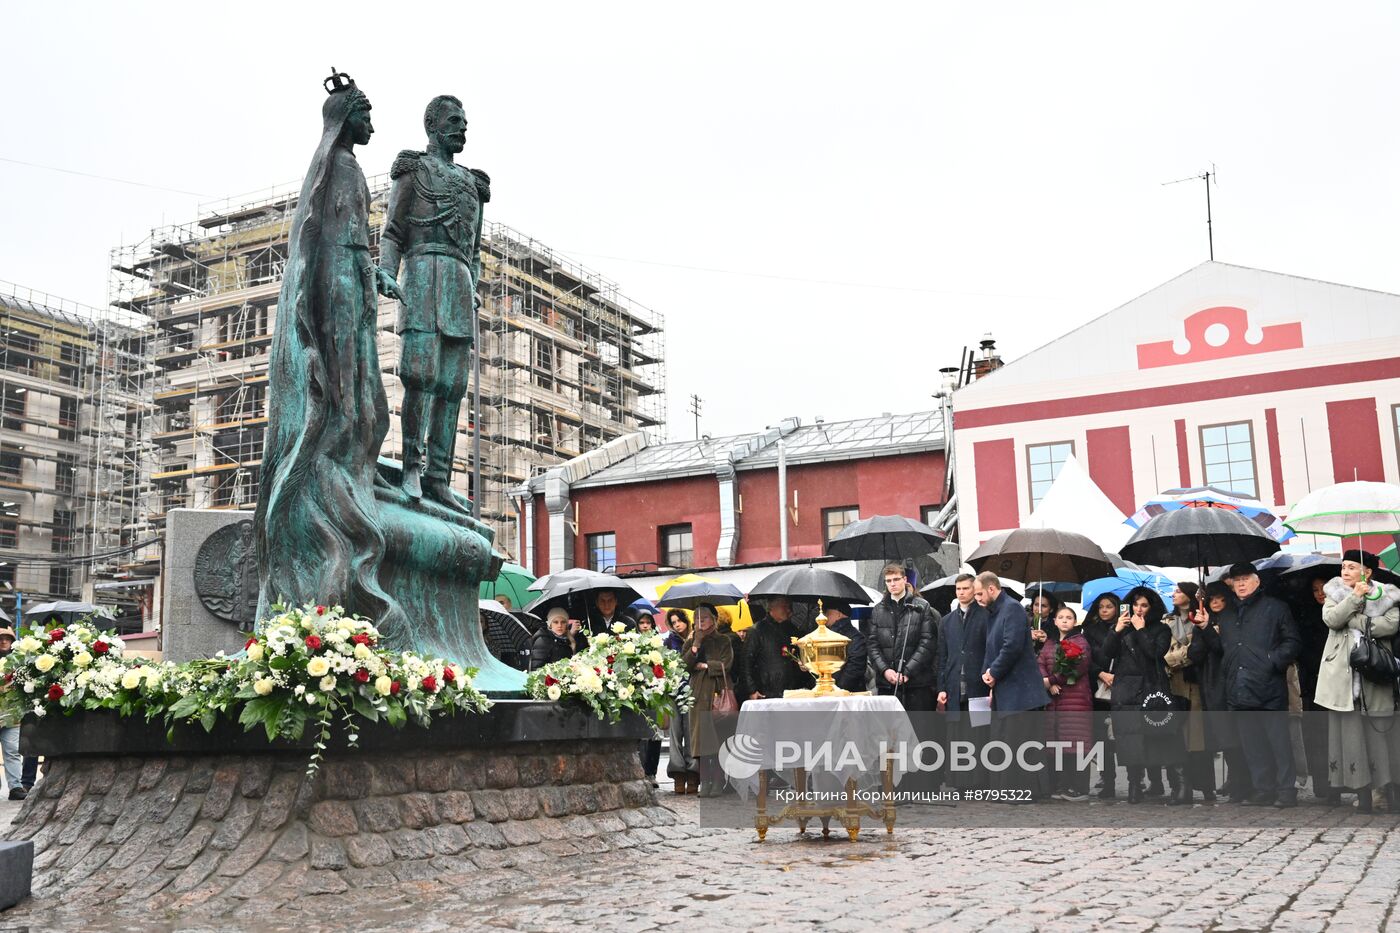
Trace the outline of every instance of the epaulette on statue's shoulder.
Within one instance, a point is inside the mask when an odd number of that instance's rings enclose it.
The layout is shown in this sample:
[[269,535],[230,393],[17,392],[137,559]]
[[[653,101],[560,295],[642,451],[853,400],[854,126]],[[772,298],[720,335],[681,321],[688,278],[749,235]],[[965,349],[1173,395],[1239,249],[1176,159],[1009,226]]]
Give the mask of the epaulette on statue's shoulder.
[[395,159],[390,170],[391,179],[396,179],[415,170],[425,153],[421,151],[409,150],[402,150]]
[[486,172],[482,170],[469,167],[468,171],[471,175],[476,185],[479,200],[483,203],[488,203],[490,200],[490,179]]

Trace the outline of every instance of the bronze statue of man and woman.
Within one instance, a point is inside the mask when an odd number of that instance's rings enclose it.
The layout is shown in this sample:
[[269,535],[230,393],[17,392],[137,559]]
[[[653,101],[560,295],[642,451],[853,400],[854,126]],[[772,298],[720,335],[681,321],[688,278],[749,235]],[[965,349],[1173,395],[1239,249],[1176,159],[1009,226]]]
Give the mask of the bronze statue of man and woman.
[[[385,626],[407,623],[397,597],[384,588],[381,568],[386,558],[386,500],[481,536],[490,556],[490,531],[473,521],[450,485],[459,410],[466,391],[478,296],[483,206],[489,199],[489,177],[453,162],[464,146],[467,123],[460,99],[444,95],[433,98],[424,113],[427,151],[402,151],[392,164],[392,184],[377,266],[371,254],[369,189],[353,148],[368,143],[373,132],[370,100],[348,75],[334,72],[325,82],[321,138],[304,181],[294,218],[269,359],[269,405],[260,497],[253,522],[259,574],[259,620],[266,617],[272,604],[334,603]],[[377,316],[380,295],[399,300],[400,377],[404,383],[402,472],[396,475],[378,462],[390,415],[380,371]]]

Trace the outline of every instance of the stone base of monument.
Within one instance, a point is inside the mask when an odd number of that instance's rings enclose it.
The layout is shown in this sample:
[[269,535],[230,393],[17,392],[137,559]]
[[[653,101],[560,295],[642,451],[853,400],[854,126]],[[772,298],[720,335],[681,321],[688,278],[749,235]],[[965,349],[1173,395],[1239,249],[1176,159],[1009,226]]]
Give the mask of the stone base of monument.
[[532,701],[502,701],[485,714],[438,720],[428,729],[366,725],[354,750],[338,735],[315,779],[305,775],[310,744],[268,743],[263,734],[224,723],[213,733],[181,725],[169,743],[162,727],[97,713],[54,718],[24,726],[23,752],[47,757],[46,773],[12,824],[9,839],[33,841],[35,898],[62,898],[79,889],[95,903],[139,904],[149,908],[235,910],[251,898],[268,907],[310,894],[431,879],[481,869],[548,860],[578,852],[598,835],[626,845],[660,841],[655,829],[675,822],[642,774],[637,741],[652,734],[642,717],[606,724],[580,710]]

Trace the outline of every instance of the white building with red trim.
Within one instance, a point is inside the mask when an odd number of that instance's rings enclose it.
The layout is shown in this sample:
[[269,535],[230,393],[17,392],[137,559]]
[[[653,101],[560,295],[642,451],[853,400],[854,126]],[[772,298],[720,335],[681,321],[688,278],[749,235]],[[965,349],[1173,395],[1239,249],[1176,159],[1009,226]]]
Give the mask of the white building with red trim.
[[1254,495],[1283,509],[1315,488],[1354,479],[1400,482],[1400,296],[1216,262],[1206,262],[957,391],[953,397],[960,540],[965,553],[998,532],[1021,526],[1047,491],[1071,452],[1112,502],[1127,515],[1159,491],[1177,486],[1214,485]]

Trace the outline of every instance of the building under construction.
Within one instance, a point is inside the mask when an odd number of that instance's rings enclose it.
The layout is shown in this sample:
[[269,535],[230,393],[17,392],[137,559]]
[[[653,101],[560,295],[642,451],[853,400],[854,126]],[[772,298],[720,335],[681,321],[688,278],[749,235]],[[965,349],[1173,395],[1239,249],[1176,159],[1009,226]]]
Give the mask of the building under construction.
[[145,386],[153,372],[147,355],[145,327],[121,312],[95,309],[7,283],[0,283],[0,591],[7,610],[30,608],[52,600],[90,599],[112,608],[121,631],[140,631],[151,619],[152,582],[141,570],[156,549],[144,518],[134,507],[141,498],[150,448],[140,443],[151,408]]
[[[147,322],[141,346],[153,367],[148,393],[152,415],[138,433],[154,452],[134,491],[132,525],[159,535],[166,512],[179,507],[252,510],[257,500],[266,416],[268,350],[298,191],[286,189],[245,203],[227,202],[202,208],[198,222],[154,230],[147,240],[112,253],[111,306]],[[664,337],[661,316],[624,298],[614,283],[557,254],[535,240],[497,223],[484,230],[480,313],[480,516],[497,530],[498,547],[510,548],[513,510],[506,491],[544,469],[637,429],[664,432]],[[400,341],[394,331],[397,303],[381,298],[378,347],[393,422],[382,454],[400,460],[402,447],[398,415],[403,393],[397,374]],[[453,486],[471,496],[474,444],[470,397],[462,409],[453,473]],[[376,254],[388,193],[388,176],[372,177],[371,248]],[[131,429],[102,423],[100,431]]]

